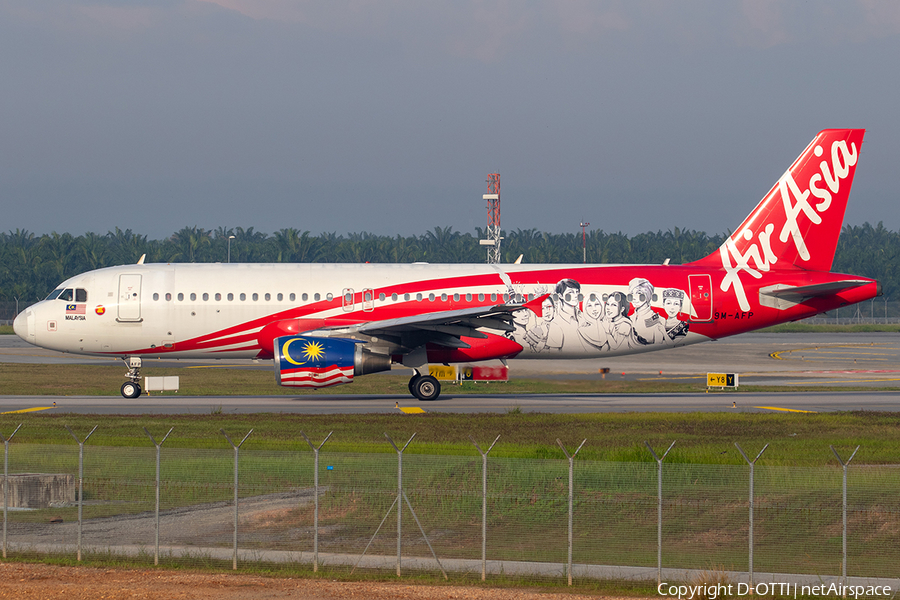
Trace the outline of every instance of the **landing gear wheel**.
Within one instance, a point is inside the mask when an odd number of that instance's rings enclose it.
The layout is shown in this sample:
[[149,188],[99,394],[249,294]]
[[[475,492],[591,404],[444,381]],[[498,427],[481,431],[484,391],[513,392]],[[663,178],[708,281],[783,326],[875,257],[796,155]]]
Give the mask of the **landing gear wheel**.
[[417,373],[413,375],[409,381],[408,385],[408,389],[411,395],[416,396],[416,394],[414,390],[414,383],[422,376]]
[[410,381],[410,385],[413,395],[421,401],[431,401],[435,400],[439,397],[441,390],[441,386],[438,380],[434,377],[430,375],[416,377]]
[[133,399],[139,397],[141,394],[142,390],[140,385],[136,383],[130,382],[125,382],[121,387],[121,393],[124,398]]

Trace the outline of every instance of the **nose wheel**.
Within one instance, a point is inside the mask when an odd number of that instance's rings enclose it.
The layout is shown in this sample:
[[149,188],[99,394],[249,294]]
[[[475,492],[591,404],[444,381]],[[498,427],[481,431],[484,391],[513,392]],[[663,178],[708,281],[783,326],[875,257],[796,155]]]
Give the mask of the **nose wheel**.
[[441,390],[440,382],[434,377],[430,375],[420,375],[416,374],[410,380],[408,386],[411,394],[421,401],[431,401],[435,400],[439,397]]
[[121,387],[121,393],[123,397],[128,399],[132,399],[136,398],[140,396],[142,392],[141,386],[137,383],[129,382],[125,382]]
[[121,386],[120,390],[123,397],[127,399],[132,399],[137,398],[141,395],[142,391],[140,383],[140,370],[142,365],[142,361],[140,357],[127,357],[123,359],[130,370],[126,374],[127,381]]

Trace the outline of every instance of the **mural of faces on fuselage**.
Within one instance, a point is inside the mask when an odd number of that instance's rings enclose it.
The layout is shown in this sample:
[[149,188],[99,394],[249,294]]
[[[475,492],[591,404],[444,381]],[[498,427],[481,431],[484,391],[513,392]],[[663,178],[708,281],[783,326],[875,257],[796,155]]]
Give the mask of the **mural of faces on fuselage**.
[[600,298],[594,294],[590,294],[583,302],[583,313],[591,322],[596,322],[602,319],[604,312],[604,304],[601,298]]
[[[552,292],[542,301],[540,318],[524,309],[513,314],[513,323],[515,330],[507,335],[522,344],[525,353],[559,352],[564,355],[583,356],[599,352],[615,352],[665,344],[673,345],[677,339],[686,337],[688,330],[688,323],[679,319],[684,313],[685,293],[672,287],[665,290],[661,308],[652,283],[643,277],[630,280],[627,291],[619,290],[600,295],[595,293],[583,295],[581,283],[566,277],[551,288]],[[662,307],[667,317],[663,319],[658,312]],[[538,287],[542,295],[547,288]],[[540,297],[537,292],[530,297]]]

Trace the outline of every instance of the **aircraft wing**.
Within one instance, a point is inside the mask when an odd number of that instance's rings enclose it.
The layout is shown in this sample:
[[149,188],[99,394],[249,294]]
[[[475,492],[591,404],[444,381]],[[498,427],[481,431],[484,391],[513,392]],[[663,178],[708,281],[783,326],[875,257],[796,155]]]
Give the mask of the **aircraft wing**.
[[513,313],[522,309],[529,309],[541,317],[541,304],[547,296],[546,294],[524,303],[507,303],[486,307],[478,307],[419,314],[407,317],[367,322],[348,326],[326,327],[311,333],[323,335],[358,335],[378,338],[399,349],[410,349],[430,343],[451,348],[470,348],[469,344],[460,338],[465,337],[479,339],[487,339],[488,335],[480,331],[481,328],[509,332],[514,330]]

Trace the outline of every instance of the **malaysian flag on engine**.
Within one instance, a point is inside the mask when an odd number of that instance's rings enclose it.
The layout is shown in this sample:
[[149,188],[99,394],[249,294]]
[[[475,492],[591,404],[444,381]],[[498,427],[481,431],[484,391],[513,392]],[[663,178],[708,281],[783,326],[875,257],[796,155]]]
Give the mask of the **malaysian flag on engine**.
[[79,315],[85,315],[85,304],[66,304],[66,314]]

